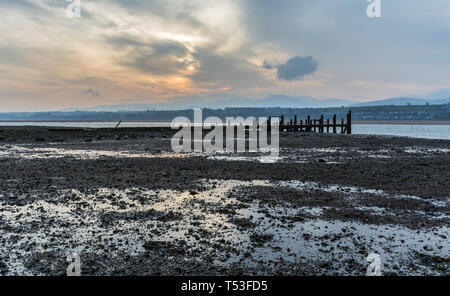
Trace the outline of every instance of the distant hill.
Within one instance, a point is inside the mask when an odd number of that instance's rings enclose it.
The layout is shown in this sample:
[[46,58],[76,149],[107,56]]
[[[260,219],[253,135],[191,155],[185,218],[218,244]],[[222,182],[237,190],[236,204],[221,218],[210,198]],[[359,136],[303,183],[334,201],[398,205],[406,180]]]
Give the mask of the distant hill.
[[338,98],[322,99],[318,99],[308,96],[300,96],[296,97],[277,94],[271,94],[264,98],[260,99],[228,95],[222,95],[203,97],[179,97],[169,98],[167,102],[144,104],[146,103],[130,104],[108,105],[97,106],[90,108],[72,108],[61,111],[88,111],[107,112],[130,111],[161,110],[176,110],[198,108],[223,109],[226,108],[274,108],[278,107],[285,108],[322,108],[343,107],[382,106],[427,105],[425,104],[436,105],[440,105],[450,103],[450,98],[438,99],[412,98],[394,98],[364,102],[357,102]]
[[175,110],[195,108],[207,108],[216,109],[250,107],[255,108],[262,107],[266,108],[273,107],[296,108],[311,108],[334,107],[348,106],[354,104],[355,101],[340,99],[326,99],[322,100],[313,98],[309,96],[304,96],[296,97],[274,94],[261,99],[256,99],[244,97],[226,96],[222,96],[218,97],[212,96],[201,98],[194,97],[176,98],[171,98],[169,102],[165,103],[141,104],[131,104],[109,105],[96,106],[91,108],[71,108],[62,111],[108,111],[112,112],[117,111],[134,111],[157,110]]
[[298,97],[294,97],[282,95],[271,95],[261,100],[257,100],[253,102],[253,106],[247,106],[250,107],[274,107],[297,108],[308,108],[331,107],[337,107],[346,106],[354,104],[354,101],[352,101],[341,99],[327,99],[323,100],[315,99],[311,97],[307,96]]
[[434,105],[440,105],[450,103],[450,99],[433,99],[435,100],[416,98],[393,98],[389,99],[381,100],[360,103],[352,105],[352,106],[356,107],[365,106],[394,106],[415,105],[427,105],[425,104]]
[[441,89],[424,96],[418,96],[428,99],[439,99],[446,98],[444,99],[450,100],[450,89]]

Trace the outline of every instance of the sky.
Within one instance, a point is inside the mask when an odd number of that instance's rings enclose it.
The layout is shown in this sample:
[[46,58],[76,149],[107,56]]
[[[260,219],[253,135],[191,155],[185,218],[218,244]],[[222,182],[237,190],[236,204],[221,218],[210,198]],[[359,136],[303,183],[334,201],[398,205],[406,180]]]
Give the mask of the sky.
[[[0,0],[0,112],[60,110],[67,108],[86,108],[94,106],[134,103],[160,103],[199,97],[209,101],[225,97],[242,96],[250,98],[261,98],[273,93],[294,96],[309,96],[320,99],[335,98],[363,101],[403,96],[423,96],[450,88],[450,0],[381,0],[381,18],[368,18],[366,11],[369,4],[366,0],[130,0],[81,0],[81,17],[76,17],[76,3],[65,0]],[[68,15],[69,4],[72,14]]]

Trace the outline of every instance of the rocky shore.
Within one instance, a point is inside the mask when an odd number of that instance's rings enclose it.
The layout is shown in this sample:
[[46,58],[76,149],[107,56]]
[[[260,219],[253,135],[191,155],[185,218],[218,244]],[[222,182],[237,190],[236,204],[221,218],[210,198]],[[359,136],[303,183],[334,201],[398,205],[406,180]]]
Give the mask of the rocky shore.
[[381,255],[383,275],[450,275],[450,141],[355,135],[329,135],[298,133],[280,134],[280,159],[273,163],[263,162],[260,154],[217,154],[173,153],[170,144],[173,131],[156,128],[87,129],[10,127],[0,129],[0,275],[62,275],[66,273],[68,253],[74,252],[80,254],[82,275],[365,275],[368,266],[367,257],[371,252]]

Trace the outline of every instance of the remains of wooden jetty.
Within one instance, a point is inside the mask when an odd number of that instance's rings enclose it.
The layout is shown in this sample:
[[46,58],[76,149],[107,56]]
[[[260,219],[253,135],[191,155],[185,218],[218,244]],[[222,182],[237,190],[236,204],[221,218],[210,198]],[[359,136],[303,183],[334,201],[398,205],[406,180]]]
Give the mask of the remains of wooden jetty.
[[[337,133],[340,128],[340,133],[345,134],[343,133],[352,134],[352,120],[351,111],[348,111],[347,118],[346,122],[343,117],[339,123],[335,114],[332,119],[332,123],[328,118],[325,122],[323,114],[319,119],[312,119],[309,115],[306,120],[298,120],[296,115],[288,121],[286,120],[284,115],[279,116],[280,119],[279,124],[280,131],[286,131],[288,132],[293,131],[314,132],[325,133],[325,129],[327,133]],[[270,125],[272,116],[269,120],[269,127]]]

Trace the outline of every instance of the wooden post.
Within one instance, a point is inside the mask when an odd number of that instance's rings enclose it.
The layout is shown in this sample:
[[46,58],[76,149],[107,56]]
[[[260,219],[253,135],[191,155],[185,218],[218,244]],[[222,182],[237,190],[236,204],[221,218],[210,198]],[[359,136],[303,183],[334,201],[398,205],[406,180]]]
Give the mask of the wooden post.
[[347,134],[351,134],[352,132],[352,118],[351,113],[352,113],[350,109],[347,115]]
[[324,132],[324,125],[323,127],[324,121],[324,117],[322,114],[319,121],[319,132],[322,133]]
[[[297,114],[287,122],[285,120],[285,115],[277,116],[280,120],[280,131],[302,131],[318,133],[325,133],[325,126],[326,128],[326,132],[330,133],[332,127],[333,131],[332,132],[336,134],[339,127],[341,128],[341,134],[345,133],[350,134],[352,133],[352,113],[350,109],[347,114],[347,121],[345,121],[345,118],[341,118],[340,124],[337,121],[337,116],[338,115],[334,114],[331,124],[331,119],[327,118],[326,123],[323,115],[321,115],[319,119],[311,119],[311,115],[308,115],[306,120],[298,120]],[[267,120],[268,129],[271,130],[272,124],[272,117],[274,116],[269,116]],[[250,131],[250,125],[248,129]],[[259,127],[258,123],[256,126]]]
[[337,133],[337,129],[336,125],[337,123],[336,113],[333,117],[333,133],[335,134]]

